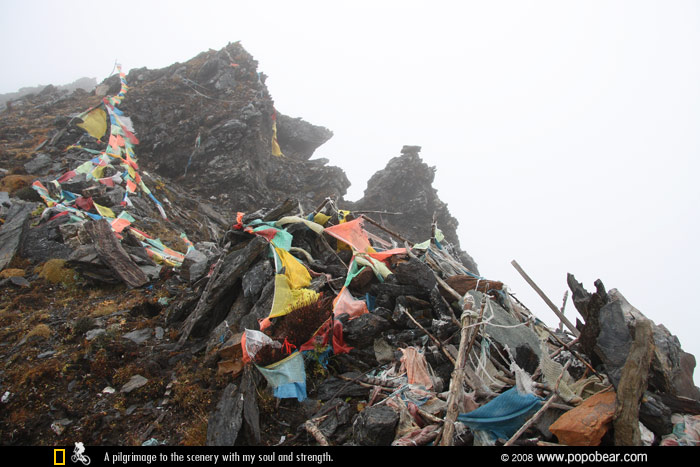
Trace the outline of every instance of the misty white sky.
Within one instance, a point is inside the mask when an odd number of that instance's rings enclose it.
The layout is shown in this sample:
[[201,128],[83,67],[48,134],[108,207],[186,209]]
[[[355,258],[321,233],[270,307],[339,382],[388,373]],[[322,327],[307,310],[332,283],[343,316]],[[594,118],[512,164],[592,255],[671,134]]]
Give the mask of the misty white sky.
[[[347,198],[359,199],[369,177],[407,144],[422,146],[422,158],[437,169],[435,188],[460,223],[461,246],[475,258],[483,276],[504,281],[545,323],[557,325],[553,314],[509,264],[515,258],[557,305],[561,304],[569,271],[592,292],[594,280],[600,278],[608,289],[617,287],[635,307],[679,337],[684,349],[700,358],[698,287],[700,262],[697,177],[700,161],[700,4],[696,1],[404,1],[396,2],[262,1],[70,1],[0,0],[0,94],[39,84],[64,84],[84,76],[105,79],[117,60],[127,69],[141,67],[160,68],[239,40],[258,61],[279,112],[331,128],[336,135],[315,154],[344,169],[353,183]],[[570,301],[566,313],[573,322],[577,315]]]

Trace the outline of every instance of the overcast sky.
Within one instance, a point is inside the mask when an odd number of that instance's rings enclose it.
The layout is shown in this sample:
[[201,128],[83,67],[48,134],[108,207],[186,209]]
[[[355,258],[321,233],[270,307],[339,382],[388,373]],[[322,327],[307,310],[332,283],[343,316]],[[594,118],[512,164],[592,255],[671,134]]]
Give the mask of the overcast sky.
[[[160,68],[239,40],[258,61],[279,112],[330,128],[336,135],[314,154],[344,169],[353,184],[347,198],[360,198],[368,178],[406,145],[422,145],[422,158],[437,169],[435,188],[460,223],[460,243],[478,262],[482,276],[503,281],[543,321],[556,326],[554,315],[509,264],[515,258],[557,305],[561,304],[569,271],[591,291],[599,277],[608,289],[616,288],[641,312],[679,337],[684,349],[700,358],[698,286],[700,261],[697,181],[700,151],[700,3],[696,1],[427,1],[423,2],[237,1],[78,1],[0,0],[0,64],[0,94],[39,84],[64,84],[84,76],[105,79],[118,59],[126,70],[139,67]],[[577,315],[570,301],[566,313],[573,322]]]

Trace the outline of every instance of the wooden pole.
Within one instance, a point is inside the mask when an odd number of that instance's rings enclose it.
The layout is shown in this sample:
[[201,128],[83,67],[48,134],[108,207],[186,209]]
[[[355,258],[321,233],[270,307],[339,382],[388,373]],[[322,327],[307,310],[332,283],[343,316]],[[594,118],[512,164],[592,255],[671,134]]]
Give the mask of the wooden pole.
[[[472,329],[470,326],[475,323],[471,321],[475,313],[468,311],[464,311],[461,318],[462,325],[459,349],[458,351],[457,362],[452,374],[447,404],[447,412],[442,430],[439,436],[439,445],[444,446],[453,446],[454,426],[458,413],[459,392],[463,390],[463,384],[465,376],[464,369],[468,353],[472,346],[479,328],[479,327]],[[483,314],[485,302],[485,296],[482,300],[480,312],[476,322],[479,323]],[[469,336],[471,330],[474,335]]]
[[642,442],[639,426],[639,415],[640,403],[648,385],[649,371],[654,352],[653,330],[651,324],[648,320],[644,319],[638,321],[635,327],[635,335],[622,371],[616,394],[616,408],[613,420],[614,434],[614,445],[619,446],[641,446]]
[[428,331],[411,315],[407,309],[402,306],[403,305],[398,304],[397,307],[400,307],[401,312],[405,313],[409,319],[431,339],[435,345],[439,348],[452,364],[454,366],[457,364],[454,358],[446,349],[440,341]]
[[572,333],[575,337],[579,337],[580,333],[576,328],[559,310],[556,306],[544,293],[537,285],[525,272],[517,262],[514,259],[511,263],[513,266],[521,275],[525,280],[537,293],[545,302],[566,326]]
[[380,224],[372,219],[362,214],[360,217],[376,227],[399,240],[403,243],[408,243],[409,245],[413,245],[413,243],[409,241],[397,233],[390,230]]

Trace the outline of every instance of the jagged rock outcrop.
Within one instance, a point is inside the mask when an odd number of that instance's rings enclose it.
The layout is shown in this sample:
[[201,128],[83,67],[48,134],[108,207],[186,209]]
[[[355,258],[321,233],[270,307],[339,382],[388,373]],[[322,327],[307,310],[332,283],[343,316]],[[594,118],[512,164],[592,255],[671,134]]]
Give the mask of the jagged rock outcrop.
[[0,111],[5,110],[8,106],[12,107],[12,101],[34,94],[39,94],[45,92],[57,92],[65,96],[79,89],[89,92],[95,88],[97,83],[95,78],[91,78],[83,77],[71,83],[57,86],[51,85],[44,86],[40,85],[32,87],[24,87],[15,92],[0,94]]
[[465,266],[473,272],[478,273],[477,263],[465,252],[461,251],[457,231],[458,221],[450,213],[446,204],[438,197],[437,190],[432,187],[436,168],[428,166],[419,155],[421,148],[417,146],[403,146],[400,156],[392,158],[384,169],[375,173],[368,182],[363,198],[353,204],[353,210],[384,211],[397,214],[380,215],[386,226],[404,235],[410,241],[421,242],[431,237],[433,216],[448,242],[455,247],[455,256],[459,258]]
[[[179,63],[159,70],[137,69],[130,72],[126,78],[132,88],[123,108],[132,117],[136,133],[140,136],[139,156],[144,166],[178,182],[204,197],[216,199],[220,209],[228,213],[272,206],[291,195],[299,199],[304,207],[311,209],[327,196],[342,198],[350,184],[342,169],[326,165],[327,161],[321,160],[308,161],[315,149],[331,137],[333,133],[324,128],[277,113],[265,84],[265,75],[257,72],[257,61],[237,42],[217,51],[205,52],[183,64]],[[284,156],[272,156],[273,123],[277,121],[277,138]],[[118,78],[108,80],[110,94],[119,88]]]
[[295,159],[302,160],[307,160],[311,158],[315,150],[333,137],[333,132],[324,127],[311,124],[299,118],[294,118],[281,114],[277,114],[277,138],[280,145],[284,150],[285,156]]

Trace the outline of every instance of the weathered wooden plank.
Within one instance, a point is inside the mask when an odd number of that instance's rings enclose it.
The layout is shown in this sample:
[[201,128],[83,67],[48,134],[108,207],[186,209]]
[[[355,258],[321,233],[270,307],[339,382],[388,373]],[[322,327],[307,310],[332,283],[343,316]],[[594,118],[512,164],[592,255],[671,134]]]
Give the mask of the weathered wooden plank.
[[647,388],[647,381],[654,348],[653,334],[651,323],[645,319],[637,322],[635,329],[635,336],[623,368],[616,395],[616,409],[613,422],[614,426],[615,445],[622,446],[642,446],[639,419],[640,401]]

